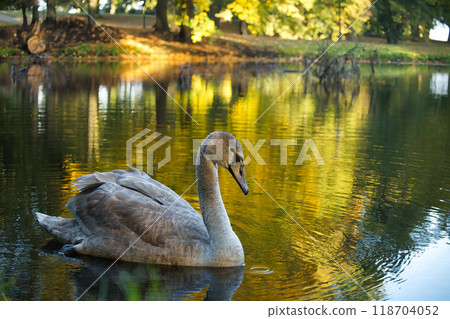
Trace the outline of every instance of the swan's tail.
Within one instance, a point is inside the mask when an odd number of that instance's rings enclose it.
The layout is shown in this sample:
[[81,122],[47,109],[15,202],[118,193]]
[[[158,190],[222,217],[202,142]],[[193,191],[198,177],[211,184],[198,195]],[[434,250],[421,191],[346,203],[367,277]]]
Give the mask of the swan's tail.
[[83,232],[77,221],[73,218],[66,218],[51,216],[37,212],[35,213],[38,223],[56,240],[61,243],[66,244],[70,244],[74,245],[77,244],[87,237]]

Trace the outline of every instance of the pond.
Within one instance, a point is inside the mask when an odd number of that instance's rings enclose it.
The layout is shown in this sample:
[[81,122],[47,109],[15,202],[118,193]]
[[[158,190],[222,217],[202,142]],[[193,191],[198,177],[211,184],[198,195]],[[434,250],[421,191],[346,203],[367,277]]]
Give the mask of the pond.
[[[310,75],[299,78],[304,67],[300,65],[250,63],[231,65],[197,65],[185,66],[150,64],[142,67],[158,81],[159,86],[135,65],[99,63],[37,66],[27,78],[18,66],[2,64],[0,69],[0,299],[24,300],[185,300],[450,300],[448,264],[450,260],[450,106],[448,92],[450,68],[418,66],[378,66],[372,76],[370,67],[362,66],[360,75],[334,85],[320,83]],[[85,174],[137,165],[152,173],[152,177],[172,188],[199,211],[196,187],[189,187],[195,180],[193,141],[217,130],[229,131],[241,141],[247,158],[246,172],[250,193],[245,197],[229,173],[220,168],[221,191],[233,228],[243,244],[246,257],[245,267],[227,269],[176,267],[119,262],[110,267],[113,261],[92,257],[59,255],[60,248],[36,222],[34,212],[56,216],[71,217],[64,205],[72,195],[71,181]],[[145,157],[127,159],[127,140],[144,130],[150,134],[158,132],[165,145],[156,149],[152,163]],[[157,167],[167,156],[166,149],[170,150],[170,161]]]

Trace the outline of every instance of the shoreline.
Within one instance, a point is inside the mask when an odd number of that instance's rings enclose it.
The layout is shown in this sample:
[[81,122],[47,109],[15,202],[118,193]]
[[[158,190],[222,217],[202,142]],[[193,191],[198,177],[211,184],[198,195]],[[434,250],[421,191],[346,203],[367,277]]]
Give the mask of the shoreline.
[[[260,57],[253,57],[237,58],[233,56],[217,57],[192,56],[180,59],[177,55],[169,55],[162,57],[133,57],[133,59],[124,54],[120,56],[105,56],[99,57],[94,55],[90,56],[76,57],[65,57],[59,58],[52,55],[43,54],[39,59],[45,63],[73,64],[84,63],[88,64],[95,63],[115,63],[126,64],[131,63],[136,64],[153,63],[162,63],[171,65],[204,64],[224,64],[247,63],[260,63],[264,64],[273,63],[304,63],[305,57],[278,57],[274,58]],[[413,62],[409,61],[379,61],[375,66],[391,65],[396,66],[422,66],[445,67],[449,67],[450,63],[435,61],[417,61]],[[21,55],[19,56],[12,56],[4,57],[0,56],[0,63],[21,64],[25,64],[34,58],[32,55]],[[370,65],[371,61],[367,59],[358,59],[356,63],[364,65]]]

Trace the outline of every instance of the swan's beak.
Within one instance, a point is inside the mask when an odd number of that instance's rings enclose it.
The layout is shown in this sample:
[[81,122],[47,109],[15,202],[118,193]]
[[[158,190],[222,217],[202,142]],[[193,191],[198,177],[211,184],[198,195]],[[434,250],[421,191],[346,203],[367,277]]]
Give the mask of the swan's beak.
[[246,180],[244,166],[239,162],[229,166],[228,169],[236,181],[239,185],[245,196],[246,195],[247,195],[249,191]]

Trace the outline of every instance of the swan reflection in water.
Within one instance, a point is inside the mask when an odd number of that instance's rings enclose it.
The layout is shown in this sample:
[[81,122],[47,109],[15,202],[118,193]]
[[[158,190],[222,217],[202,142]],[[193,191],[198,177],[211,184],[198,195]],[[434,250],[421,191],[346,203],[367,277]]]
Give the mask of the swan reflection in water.
[[[196,267],[161,265],[118,261],[104,274],[105,270],[112,264],[112,260],[88,256],[81,256],[71,257],[59,255],[60,244],[52,240],[42,249],[44,253],[54,256],[58,255],[71,264],[71,269],[79,269],[69,275],[74,287],[73,300],[77,299],[81,296],[80,300],[147,300],[151,301],[160,300],[178,301],[183,300],[199,300],[222,301],[230,301],[242,282],[245,270],[244,266],[234,267]],[[93,285],[92,285],[100,276],[102,277]]]

